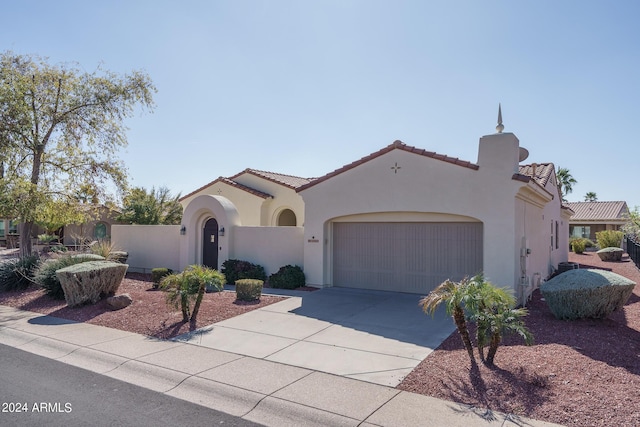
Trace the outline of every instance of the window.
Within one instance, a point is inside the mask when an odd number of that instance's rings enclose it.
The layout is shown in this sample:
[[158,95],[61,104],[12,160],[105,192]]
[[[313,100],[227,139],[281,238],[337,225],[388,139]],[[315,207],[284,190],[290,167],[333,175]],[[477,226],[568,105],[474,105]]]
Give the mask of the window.
[[559,225],[557,221],[555,223],[555,248],[558,249],[559,247]]
[[9,223],[9,234],[17,234],[18,232],[18,221],[12,220]]
[[105,223],[100,222],[95,225],[94,233],[94,237],[99,240],[105,239],[107,235],[107,228]]
[[554,243],[554,222],[555,221],[551,220],[550,238],[550,243],[551,249],[553,249]]
[[297,221],[295,213],[290,209],[284,209],[278,216],[277,225],[280,226],[295,226],[297,225]]
[[2,219],[0,219],[0,238],[4,238],[5,236],[5,221]]

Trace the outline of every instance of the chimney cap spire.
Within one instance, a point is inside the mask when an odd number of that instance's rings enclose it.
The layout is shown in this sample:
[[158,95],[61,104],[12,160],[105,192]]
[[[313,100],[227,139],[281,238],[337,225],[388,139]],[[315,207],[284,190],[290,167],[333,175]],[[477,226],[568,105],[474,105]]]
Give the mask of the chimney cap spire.
[[496,129],[498,133],[502,133],[504,129],[504,127],[502,119],[501,105],[499,102],[498,119],[498,123],[496,127]]

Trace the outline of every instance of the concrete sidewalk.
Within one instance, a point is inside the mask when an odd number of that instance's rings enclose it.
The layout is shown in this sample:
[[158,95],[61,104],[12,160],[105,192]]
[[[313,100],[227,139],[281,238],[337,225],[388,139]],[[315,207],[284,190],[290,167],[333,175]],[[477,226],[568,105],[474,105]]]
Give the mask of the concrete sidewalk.
[[84,323],[80,323],[0,306],[0,342],[11,346],[218,410],[269,426],[506,426],[549,426],[553,424],[491,412],[429,397],[401,391],[385,386],[276,362],[177,341],[163,341],[136,334]]

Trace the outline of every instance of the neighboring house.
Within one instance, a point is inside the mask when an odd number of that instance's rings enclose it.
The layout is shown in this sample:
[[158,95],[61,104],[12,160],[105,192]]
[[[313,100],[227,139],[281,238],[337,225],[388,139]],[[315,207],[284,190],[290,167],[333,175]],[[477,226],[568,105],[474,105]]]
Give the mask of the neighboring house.
[[[122,224],[115,219],[120,212],[102,205],[96,206],[91,205],[87,208],[92,210],[93,219],[81,224],[71,224],[63,227],[57,232],[61,239],[61,243],[70,247],[74,247],[80,245],[84,242],[110,238],[111,232],[111,226],[114,224]],[[2,219],[0,219],[0,246],[13,246],[17,245],[20,228],[18,221]],[[45,233],[44,229],[36,225],[32,231],[32,238],[35,240],[39,234]],[[17,235],[12,239],[10,235]]]
[[481,272],[495,284],[512,288],[520,301],[526,299],[537,285],[568,259],[569,218],[573,212],[561,203],[553,163],[518,165],[528,155],[513,133],[501,133],[500,123],[499,132],[480,138],[477,164],[409,146],[398,141],[320,178],[309,179],[249,169],[229,178],[219,178],[182,198],[184,211],[180,242],[180,268],[197,262],[217,268],[228,258],[238,258],[267,265],[268,273],[278,269],[269,258],[280,253],[279,265],[296,264],[303,266],[308,285],[319,287],[336,286],[426,294],[446,279],[456,280]]
[[65,246],[74,247],[92,241],[105,239],[109,239],[111,235],[111,226],[115,224],[123,224],[115,219],[121,212],[115,209],[102,205],[94,206],[88,206],[91,212],[92,219],[82,224],[72,224],[64,226],[61,231],[62,242]]
[[571,218],[569,224],[569,232],[571,237],[575,237],[588,238],[596,243],[596,233],[600,231],[609,230],[619,230],[627,222],[626,218],[629,213],[628,207],[626,201],[595,201],[593,202],[568,202],[567,204],[575,213]]

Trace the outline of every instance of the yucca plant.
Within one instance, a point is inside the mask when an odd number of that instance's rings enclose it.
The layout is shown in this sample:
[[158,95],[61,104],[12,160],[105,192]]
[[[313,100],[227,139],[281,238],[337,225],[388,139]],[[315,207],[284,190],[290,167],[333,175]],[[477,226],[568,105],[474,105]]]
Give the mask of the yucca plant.
[[[167,291],[166,300],[169,305],[181,309],[184,322],[190,322],[194,324],[207,286],[221,290],[225,282],[225,276],[221,273],[217,271],[201,265],[190,265],[182,272],[168,275],[163,278],[160,285],[161,289]],[[196,300],[192,312],[190,309],[190,301]]]
[[0,291],[9,291],[25,289],[31,284],[34,272],[40,262],[40,257],[36,254],[31,255],[15,259],[11,259],[0,263]]

